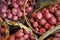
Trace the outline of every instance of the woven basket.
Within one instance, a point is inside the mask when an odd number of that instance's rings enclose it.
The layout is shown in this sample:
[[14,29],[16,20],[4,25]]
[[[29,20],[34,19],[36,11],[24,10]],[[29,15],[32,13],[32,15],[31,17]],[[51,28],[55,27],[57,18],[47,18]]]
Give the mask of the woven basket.
[[0,17],[0,26],[2,26],[2,24],[5,30],[5,36],[4,40],[8,40],[9,34],[9,26],[4,22],[3,21]]
[[[46,6],[54,4],[54,3],[57,3],[60,4],[60,2],[56,1],[55,2],[52,1],[49,1],[49,0],[45,2],[40,2],[40,8],[37,9],[37,10],[36,10],[31,14],[36,13],[38,11],[47,6]],[[25,16],[25,19],[27,23],[29,26],[36,34],[42,35],[42,33],[38,32],[35,31],[34,28],[32,28],[32,26],[29,20],[30,17]],[[24,12],[24,15],[26,12]],[[42,1],[42,0],[41,0]],[[24,10],[25,11],[25,10]],[[30,15],[31,16],[31,15]]]
[[[14,23],[8,23],[8,25],[13,25],[14,27],[11,27],[14,29],[15,26],[15,28],[19,28],[20,27],[20,28],[25,30],[31,33],[32,36],[37,40],[37,36],[32,32],[32,30],[21,23],[17,22],[12,22]],[[19,27],[18,27],[18,26],[19,26]]]

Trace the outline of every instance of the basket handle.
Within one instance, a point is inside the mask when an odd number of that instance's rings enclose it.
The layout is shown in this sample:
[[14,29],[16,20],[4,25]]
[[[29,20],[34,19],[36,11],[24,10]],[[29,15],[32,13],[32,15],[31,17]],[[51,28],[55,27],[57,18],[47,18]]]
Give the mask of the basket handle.
[[53,29],[48,30],[48,31],[41,36],[40,36],[38,40],[43,40],[48,36],[50,35],[57,30],[59,30],[60,29],[60,25],[57,26]]

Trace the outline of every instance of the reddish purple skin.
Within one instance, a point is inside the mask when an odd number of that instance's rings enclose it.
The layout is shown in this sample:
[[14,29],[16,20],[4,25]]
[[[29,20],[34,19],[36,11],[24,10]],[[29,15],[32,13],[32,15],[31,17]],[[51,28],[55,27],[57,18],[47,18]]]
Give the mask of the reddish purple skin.
[[25,5],[24,4],[24,1],[21,0],[17,3],[21,6]]
[[46,32],[45,28],[40,28],[40,30],[39,30],[42,34]]
[[33,22],[33,27],[38,27],[38,22]]
[[54,7],[52,7],[49,9],[51,13],[52,13],[56,12],[54,11],[58,9]]
[[28,7],[26,10],[27,13],[31,13],[33,11],[33,7]]
[[12,13],[13,15],[17,15],[18,10],[15,8],[13,10],[12,8]]
[[52,17],[49,19],[49,23],[52,24],[56,24],[56,20],[57,21],[55,17]]
[[44,25],[46,22],[47,21],[43,18],[38,22],[42,25]]
[[18,17],[17,16],[13,16],[13,20],[16,21],[18,20]]
[[23,14],[20,10],[17,14],[17,15],[20,19],[23,15]]
[[28,33],[27,35],[26,33],[24,36],[25,39],[28,39],[29,37]]
[[45,29],[49,29],[50,24],[49,23],[45,23],[44,27]]
[[15,35],[11,35],[9,38],[9,40],[15,40]]
[[35,29],[38,33],[39,29],[39,28],[35,28]]
[[36,17],[37,19],[41,19],[42,17],[42,13],[37,13]]
[[7,16],[8,19],[12,19],[13,17],[12,13],[8,13]]
[[17,3],[13,3],[13,6],[14,8],[18,8],[19,7]]
[[16,37],[20,37],[24,36],[24,33],[19,31],[16,33]]
[[44,16],[45,19],[48,19],[52,17],[52,14],[50,13],[45,13]]

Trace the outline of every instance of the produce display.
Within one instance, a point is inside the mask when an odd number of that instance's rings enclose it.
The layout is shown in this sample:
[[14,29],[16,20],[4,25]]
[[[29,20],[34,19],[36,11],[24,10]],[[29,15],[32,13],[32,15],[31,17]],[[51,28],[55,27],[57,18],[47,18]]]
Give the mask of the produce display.
[[[30,31],[23,29],[25,28],[17,28],[19,30],[15,31],[15,33],[12,33],[9,37],[8,39],[11,40],[35,40],[35,38],[32,34],[31,36],[31,32],[28,32]],[[19,26],[15,26],[13,27],[18,27]],[[17,29],[15,28],[13,30],[15,29]],[[12,31],[12,29],[9,30],[11,30]],[[12,25],[11,24],[11,26],[12,26]]]
[[[5,20],[7,19],[10,20],[17,21],[22,18],[23,18],[24,13],[23,15],[24,9],[23,5],[24,7],[24,0],[1,0],[0,10],[1,8],[0,14],[1,18]],[[28,2],[26,6],[26,10],[27,14],[26,14],[27,16],[29,12],[30,14],[33,10],[33,8],[35,4],[35,0],[34,1],[32,0],[28,0]]]
[[32,24],[33,29],[36,30],[36,31],[41,33],[42,34],[46,32],[47,30],[52,29],[56,26],[60,24],[60,5],[56,3],[52,5],[50,5],[47,7],[41,8],[43,9],[36,12],[37,13],[32,13],[31,18],[29,19],[31,24]]
[[35,38],[28,32],[22,29],[18,30],[15,34],[9,36],[9,40],[35,40]]
[[60,4],[59,0],[0,0],[0,40],[60,40]]

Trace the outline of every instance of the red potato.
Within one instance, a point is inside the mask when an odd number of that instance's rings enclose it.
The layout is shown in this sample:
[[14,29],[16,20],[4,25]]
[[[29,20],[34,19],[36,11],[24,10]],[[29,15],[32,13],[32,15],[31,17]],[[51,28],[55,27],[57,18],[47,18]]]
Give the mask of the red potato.
[[24,0],[19,0],[18,2],[19,6],[23,6],[24,4]]
[[20,10],[17,14],[17,15],[20,19],[23,15],[23,14]]
[[42,25],[44,25],[46,22],[47,21],[43,18],[39,20],[39,23]]
[[57,21],[55,17],[52,17],[49,19],[49,23],[52,24],[56,24],[56,20]]
[[18,17],[17,16],[13,16],[13,20],[16,21],[18,20]]
[[29,13],[31,13],[33,11],[33,7],[28,6],[30,7],[26,8],[26,12]]
[[18,8],[19,7],[17,3],[14,3],[12,4],[14,8]]
[[54,13],[55,11],[56,10],[58,9],[56,7],[52,7],[48,9],[51,11],[49,12]]
[[12,9],[12,14],[15,15],[17,15],[18,10],[15,8]]
[[42,10],[42,14],[46,13],[45,12],[46,9],[47,11],[47,8],[43,8]]
[[11,3],[11,1],[7,1],[7,5],[10,5]]
[[19,40],[25,40],[25,38],[24,37],[20,37]]
[[52,25],[49,25],[51,26],[48,28],[52,29],[56,26]]
[[42,13],[38,12],[36,16],[37,19],[41,19],[42,17]]
[[38,22],[33,22],[33,27],[38,27]]
[[60,16],[60,10],[57,10],[55,14],[56,16]]
[[40,30],[38,30],[42,33],[45,33],[46,32],[45,28],[40,28]]
[[52,16],[52,14],[50,13],[45,13],[44,16],[45,19],[50,19]]
[[7,16],[8,19],[12,19],[13,17],[12,13],[8,13]]
[[60,16],[58,16],[57,19],[58,22],[60,22]]
[[20,37],[24,36],[24,33],[19,31],[17,32],[16,33],[16,37]]
[[39,28],[35,28],[36,32],[39,32]]
[[2,13],[6,13],[8,11],[4,8],[2,8],[1,11]]
[[32,18],[35,18],[36,17],[36,13],[33,13],[32,16]]
[[47,9],[43,12],[45,13],[49,13],[49,10]]
[[9,38],[9,40],[15,40],[15,35],[11,35]]
[[49,29],[50,25],[49,23],[45,23],[44,27],[45,29]]
[[29,35],[27,34],[25,34],[24,37],[25,39],[29,39]]

